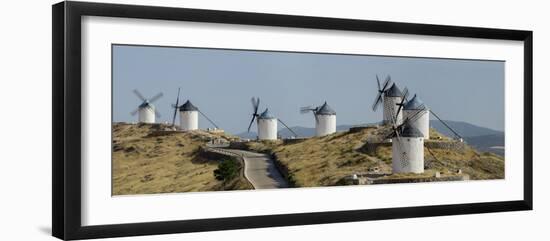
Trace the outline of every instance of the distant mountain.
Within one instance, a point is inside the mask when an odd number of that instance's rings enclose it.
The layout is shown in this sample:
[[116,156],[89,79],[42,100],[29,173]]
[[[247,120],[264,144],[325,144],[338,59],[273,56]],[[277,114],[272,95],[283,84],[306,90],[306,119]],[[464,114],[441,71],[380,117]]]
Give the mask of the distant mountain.
[[[466,122],[456,121],[447,121],[446,119],[445,123],[462,136],[467,143],[473,146],[480,151],[486,151],[501,155],[504,155],[504,148],[492,148],[495,147],[504,147],[504,132],[498,131],[491,129],[474,125]],[[438,120],[431,120],[429,125],[440,133],[450,137],[454,137],[454,134],[442,123]],[[297,126],[291,127],[293,131],[297,133],[299,137],[311,137],[315,135],[315,128]],[[249,139],[256,139],[257,136],[256,132],[245,132],[237,134],[238,137]],[[294,135],[291,132],[285,128],[279,130],[279,135],[286,139]],[[346,131],[350,128],[358,125],[337,125],[337,131]]]
[[498,133],[500,134],[491,135],[487,135],[471,137],[466,137],[465,140],[467,143],[473,146],[480,151],[489,152],[491,152],[499,155],[504,156],[505,152],[503,146],[504,148],[505,142],[505,138],[504,133]]
[[[444,120],[447,124],[464,138],[471,137],[479,136],[492,135],[503,134],[503,132],[498,131],[487,128],[474,125],[466,122],[456,121],[452,121]],[[446,127],[445,127],[443,123],[438,120],[430,120],[430,126],[435,129],[442,134],[447,136],[452,137],[455,135]]]
[[[297,133],[299,137],[311,137],[315,135],[315,128],[311,128],[305,127],[295,126],[297,127],[291,127],[292,130]],[[287,138],[293,136],[293,135],[288,129],[284,128],[284,129],[279,130],[279,135],[280,135],[285,138]],[[338,125],[336,128],[337,131],[345,131],[349,130],[352,126],[353,125]]]
[[[504,132],[498,131],[491,129],[474,125],[469,123],[457,121],[445,121],[450,127],[463,137],[466,142],[467,143],[475,148],[479,151],[486,152],[491,152],[499,155],[504,156],[505,134]],[[450,137],[454,137],[454,134],[438,120],[430,120],[430,126],[435,129],[439,132],[445,135]]]
[[[315,135],[315,128],[305,127],[299,126],[295,126],[290,128],[300,137],[311,137]],[[250,131],[252,132],[245,132],[237,134],[239,137],[247,139],[256,139],[258,133]],[[279,129],[278,135],[282,136],[284,138],[288,138],[294,135],[288,129],[284,128],[285,129]],[[340,125],[336,127],[337,131],[346,131],[350,129],[354,125]]]

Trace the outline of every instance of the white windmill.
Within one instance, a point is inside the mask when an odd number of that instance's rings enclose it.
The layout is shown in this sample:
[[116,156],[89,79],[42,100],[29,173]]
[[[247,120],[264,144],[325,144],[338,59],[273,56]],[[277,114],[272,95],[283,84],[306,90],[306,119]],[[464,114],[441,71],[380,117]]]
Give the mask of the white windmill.
[[422,110],[419,114],[418,112],[419,117],[414,121],[409,123],[411,126],[419,130],[423,135],[425,139],[429,139],[429,126],[430,118],[429,111],[428,107],[424,105],[421,99],[415,94],[412,99],[408,101],[403,107],[403,118],[405,119],[412,116],[412,115],[417,114],[418,110]]
[[134,89],[133,92],[142,102],[138,107],[137,109],[131,112],[132,117],[133,116],[137,114],[136,113],[138,114],[138,122],[141,123],[155,123],[155,117],[161,117],[160,112],[156,111],[155,107],[152,103],[159,99],[163,96],[163,93],[161,92],[149,99],[145,98],[138,90]]
[[424,173],[424,135],[415,127],[410,123],[413,123],[423,116],[423,114],[427,111],[424,105],[420,105],[412,112],[405,118],[401,124],[397,124],[396,117],[402,112],[400,107],[395,114],[390,117],[392,124],[392,133],[387,137],[392,139],[392,165],[393,173]]
[[299,110],[302,114],[306,113],[310,111],[312,112],[315,118],[316,136],[323,136],[331,134],[336,132],[336,112],[328,105],[326,100],[323,105],[316,107],[311,106],[303,107]]
[[175,126],[175,121],[178,110],[180,114],[180,130],[185,131],[190,131],[199,129],[198,115],[200,114],[204,117],[217,129],[220,128],[209,118],[197,107],[188,100],[180,106],[179,101],[180,89],[178,89],[178,94],[176,104],[172,106],[174,109],[174,113],[173,118],[172,125]]
[[[390,125],[392,124],[393,113],[397,113],[398,104],[402,102],[404,98],[402,93],[395,83],[391,84],[391,76],[387,76],[386,80],[385,80],[383,85],[381,85],[378,76],[376,76],[378,87],[378,94],[374,102],[372,108],[375,112],[377,108],[382,102],[384,108],[383,109],[383,124]],[[399,113],[395,120],[399,125],[402,121],[402,113]]]
[[281,120],[271,115],[267,107],[265,111],[258,115],[258,110],[260,102],[260,99],[256,97],[252,97],[251,101],[253,108],[252,118],[248,127],[248,132],[250,132],[250,129],[255,119],[257,120],[258,133],[258,140],[277,140],[277,121],[284,125],[287,129],[297,137],[297,134],[290,128]]

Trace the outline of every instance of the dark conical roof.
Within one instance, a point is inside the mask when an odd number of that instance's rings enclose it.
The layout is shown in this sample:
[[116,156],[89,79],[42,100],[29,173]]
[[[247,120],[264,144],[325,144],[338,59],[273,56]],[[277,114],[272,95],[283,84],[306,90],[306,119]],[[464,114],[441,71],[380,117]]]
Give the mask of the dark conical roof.
[[141,104],[140,103],[139,108],[142,108],[153,107],[152,103],[151,105],[147,100],[145,101]]
[[404,110],[416,110],[421,109],[421,108],[424,104],[420,98],[415,94],[413,98],[406,103],[403,107]]
[[198,108],[192,104],[188,99],[184,104],[179,107],[179,111],[198,111]]
[[258,117],[258,119],[275,119],[275,117],[271,115],[271,114],[268,109],[267,107],[264,112],[261,113]]
[[385,91],[385,96],[390,97],[402,97],[402,95],[403,95],[401,91],[394,82],[391,87]]
[[328,105],[326,101],[325,101],[323,105],[319,107],[317,111],[314,113],[317,115],[336,115],[336,112]]
[[414,127],[409,124],[405,124],[400,132],[400,134],[402,137],[406,137],[419,138],[424,137],[424,136],[418,129]]

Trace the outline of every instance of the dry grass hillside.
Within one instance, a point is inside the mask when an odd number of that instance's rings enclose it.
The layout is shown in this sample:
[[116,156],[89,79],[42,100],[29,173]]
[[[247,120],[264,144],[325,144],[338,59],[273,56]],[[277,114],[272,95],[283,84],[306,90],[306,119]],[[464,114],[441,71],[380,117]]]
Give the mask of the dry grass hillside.
[[[285,144],[281,141],[269,142],[253,142],[247,143],[247,148],[251,150],[265,152],[274,154],[277,158],[288,170],[288,174],[297,187],[309,187],[339,185],[344,177],[357,173],[366,173],[376,168],[382,173],[391,174],[391,147],[378,147],[374,153],[365,152],[363,146],[366,142],[378,140],[388,132],[383,128],[368,128],[355,132],[339,132],[327,136],[310,138],[294,143]],[[425,147],[425,154],[426,174],[416,175],[420,177],[432,174],[438,171],[444,175],[453,173],[460,169],[472,179],[499,179],[504,178],[504,161],[502,157],[488,153],[478,153],[472,148],[467,146],[462,150],[438,149],[430,148],[431,152]],[[433,139],[428,141],[450,142],[451,140],[431,129]],[[415,174],[391,175],[395,178],[408,177],[414,177]]]
[[232,137],[222,134],[213,134],[203,131],[158,133],[167,126],[158,124],[132,124],[114,123],[113,128],[112,190],[112,195],[143,194],[200,191],[230,190],[239,189],[252,189],[247,182],[239,178],[225,184],[215,179],[213,172],[218,166],[218,160],[212,160],[200,154],[199,147],[214,138],[232,139]]

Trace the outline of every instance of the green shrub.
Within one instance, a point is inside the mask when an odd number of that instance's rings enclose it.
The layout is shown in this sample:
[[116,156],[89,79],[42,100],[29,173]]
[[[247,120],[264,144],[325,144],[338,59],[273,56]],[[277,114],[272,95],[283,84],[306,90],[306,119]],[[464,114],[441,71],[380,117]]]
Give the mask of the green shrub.
[[214,175],[216,179],[220,181],[227,182],[232,180],[236,177],[238,176],[239,172],[240,166],[239,162],[233,159],[225,159],[218,164],[218,168],[214,171]]

